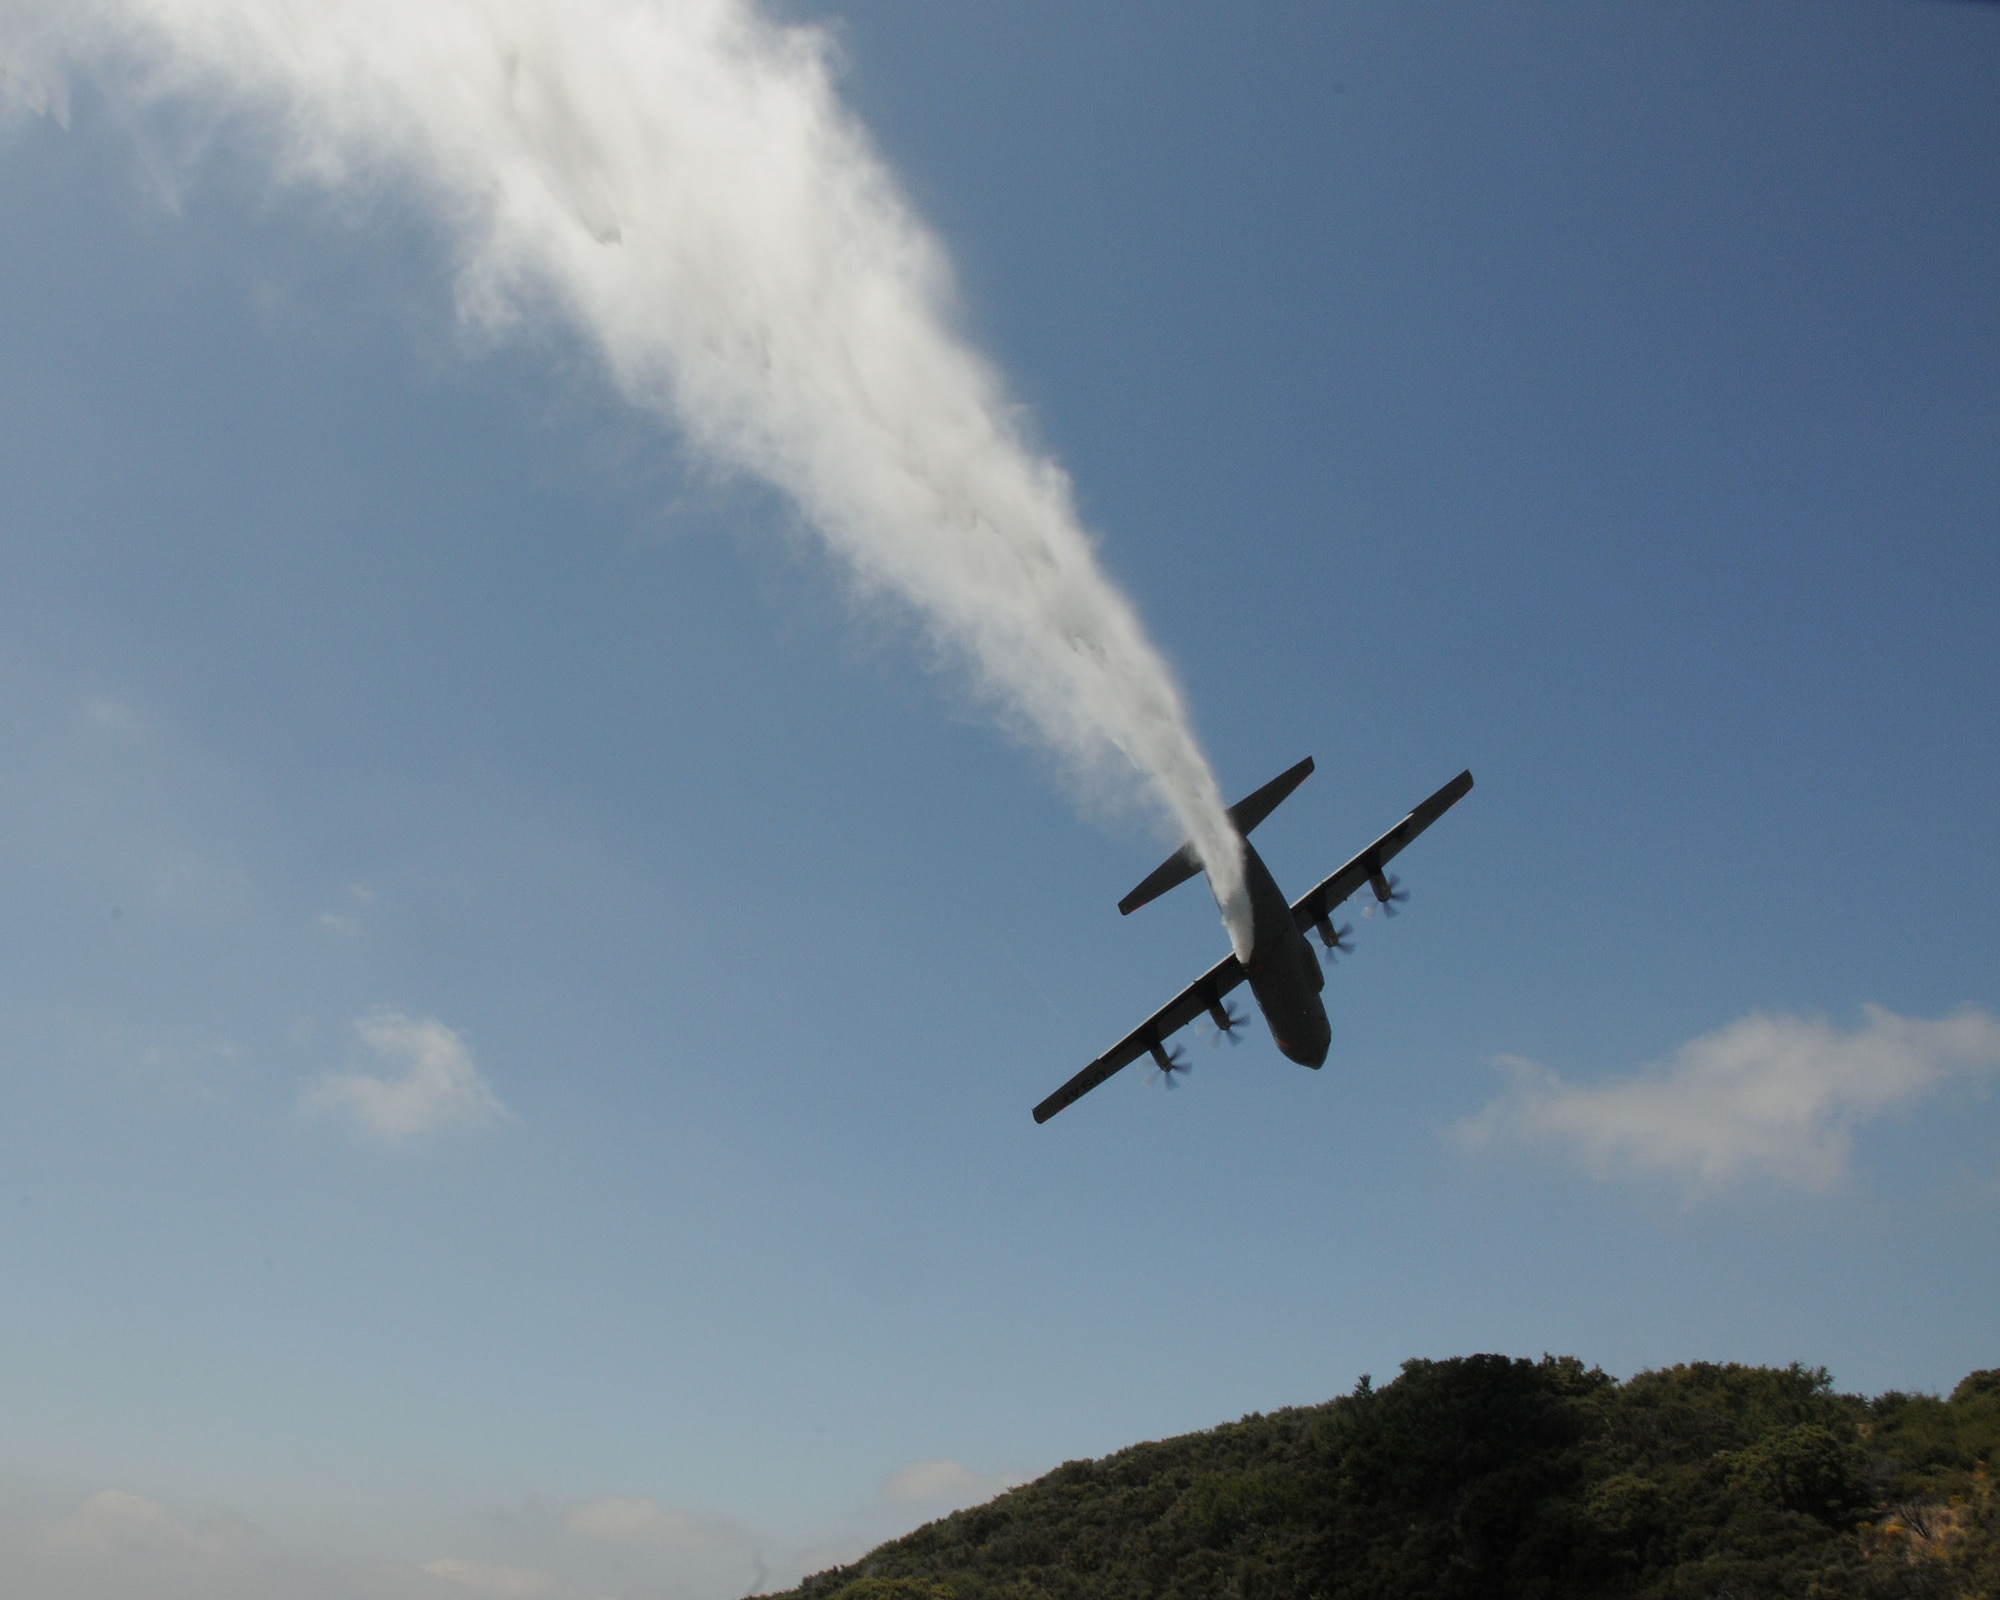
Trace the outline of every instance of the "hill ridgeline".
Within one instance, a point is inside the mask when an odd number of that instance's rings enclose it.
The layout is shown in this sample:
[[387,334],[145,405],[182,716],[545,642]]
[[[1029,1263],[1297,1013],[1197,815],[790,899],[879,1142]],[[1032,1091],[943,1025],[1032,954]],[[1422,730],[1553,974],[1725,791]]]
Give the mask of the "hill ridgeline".
[[1893,1392],[1872,1399],[1836,1393],[1825,1371],[1698,1364],[1642,1373],[1622,1383],[1572,1358],[1412,1360],[1380,1390],[1365,1379],[1347,1396],[1063,1466],[1036,1481],[883,1545],[855,1564],[807,1578],[786,1600],[1537,1600],[2000,1600],[2000,1503],[1993,1477],[2000,1446],[2000,1369],[1971,1373],[1947,1399]]

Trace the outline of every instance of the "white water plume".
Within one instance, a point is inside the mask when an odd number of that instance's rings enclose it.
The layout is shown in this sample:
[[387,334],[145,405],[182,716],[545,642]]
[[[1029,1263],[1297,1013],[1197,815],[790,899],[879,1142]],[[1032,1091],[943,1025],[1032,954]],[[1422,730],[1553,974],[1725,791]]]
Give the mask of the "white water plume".
[[1062,469],[1022,440],[996,372],[952,330],[949,264],[834,89],[825,32],[767,20],[746,0],[0,0],[0,55],[14,99],[63,114],[67,74],[79,69],[134,106],[189,106],[267,144],[282,179],[331,187],[386,182],[415,192],[453,245],[465,314],[492,324],[551,310],[586,336],[627,398],[669,420],[708,457],[777,484],[868,587],[902,596],[971,668],[982,689],[1080,776],[1101,781],[1137,768],[1153,798],[1194,841],[1239,954],[1248,955],[1249,920],[1240,849],[1170,669],[1095,559]]

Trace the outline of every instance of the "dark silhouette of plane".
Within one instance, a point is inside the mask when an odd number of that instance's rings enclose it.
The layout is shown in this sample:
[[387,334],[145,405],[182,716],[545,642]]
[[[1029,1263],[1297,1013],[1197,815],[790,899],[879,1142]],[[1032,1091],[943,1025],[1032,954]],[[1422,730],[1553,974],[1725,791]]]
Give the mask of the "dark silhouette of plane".
[[[1330,1044],[1330,1028],[1321,995],[1325,978],[1305,931],[1316,930],[1329,959],[1347,948],[1351,927],[1334,927],[1332,912],[1366,884],[1387,916],[1408,896],[1385,870],[1387,863],[1474,786],[1469,770],[1458,775],[1302,898],[1289,906],[1248,836],[1315,768],[1310,756],[1228,809],[1229,818],[1243,840],[1244,865],[1253,918],[1252,950],[1247,966],[1232,953],[1033,1109],[1037,1124],[1051,1117],[1143,1055],[1150,1054],[1171,1084],[1174,1071],[1184,1069],[1179,1052],[1169,1053],[1166,1040],[1205,1012],[1223,1036],[1232,1037],[1245,1018],[1225,1004],[1225,997],[1246,980],[1281,1052],[1289,1059],[1317,1070],[1324,1063]],[[1191,844],[1183,846],[1118,903],[1126,915],[1202,871]]]

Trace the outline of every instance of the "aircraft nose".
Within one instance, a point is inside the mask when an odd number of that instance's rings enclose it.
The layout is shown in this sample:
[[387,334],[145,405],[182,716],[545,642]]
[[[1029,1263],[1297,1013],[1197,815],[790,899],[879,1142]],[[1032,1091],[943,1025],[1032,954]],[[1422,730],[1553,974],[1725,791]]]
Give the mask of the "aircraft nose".
[[1308,1042],[1302,1042],[1294,1038],[1275,1038],[1276,1042],[1281,1053],[1294,1062],[1317,1070],[1322,1066],[1329,1052],[1330,1044],[1330,1031],[1317,1034]]
[[1319,1024],[1310,1029],[1303,1048],[1290,1055],[1292,1059],[1315,1070],[1319,1069],[1327,1058],[1330,1048],[1330,1025],[1324,1020],[1315,1019]]

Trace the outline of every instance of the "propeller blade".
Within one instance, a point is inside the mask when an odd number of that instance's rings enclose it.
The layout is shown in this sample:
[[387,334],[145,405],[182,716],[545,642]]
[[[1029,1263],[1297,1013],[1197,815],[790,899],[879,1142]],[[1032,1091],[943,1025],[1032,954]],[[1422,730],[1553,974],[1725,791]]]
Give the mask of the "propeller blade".
[[1334,926],[1329,918],[1322,918],[1316,928],[1320,938],[1324,954],[1329,963],[1335,962],[1340,954],[1351,953],[1353,948],[1352,939],[1353,930],[1351,925]]
[[1212,1047],[1226,1037],[1232,1045],[1240,1044],[1242,1037],[1241,1031],[1246,1021],[1246,1015],[1225,1000],[1217,1000],[1208,1006],[1208,1024],[1204,1034]]
[[1394,875],[1389,875],[1372,886],[1385,918],[1397,916],[1397,907],[1409,899],[1408,891],[1400,887],[1400,879]]
[[1161,1076],[1169,1088],[1173,1086],[1176,1074],[1183,1074],[1192,1070],[1191,1065],[1186,1059],[1184,1051],[1178,1046],[1169,1049],[1156,1042],[1148,1047]]

